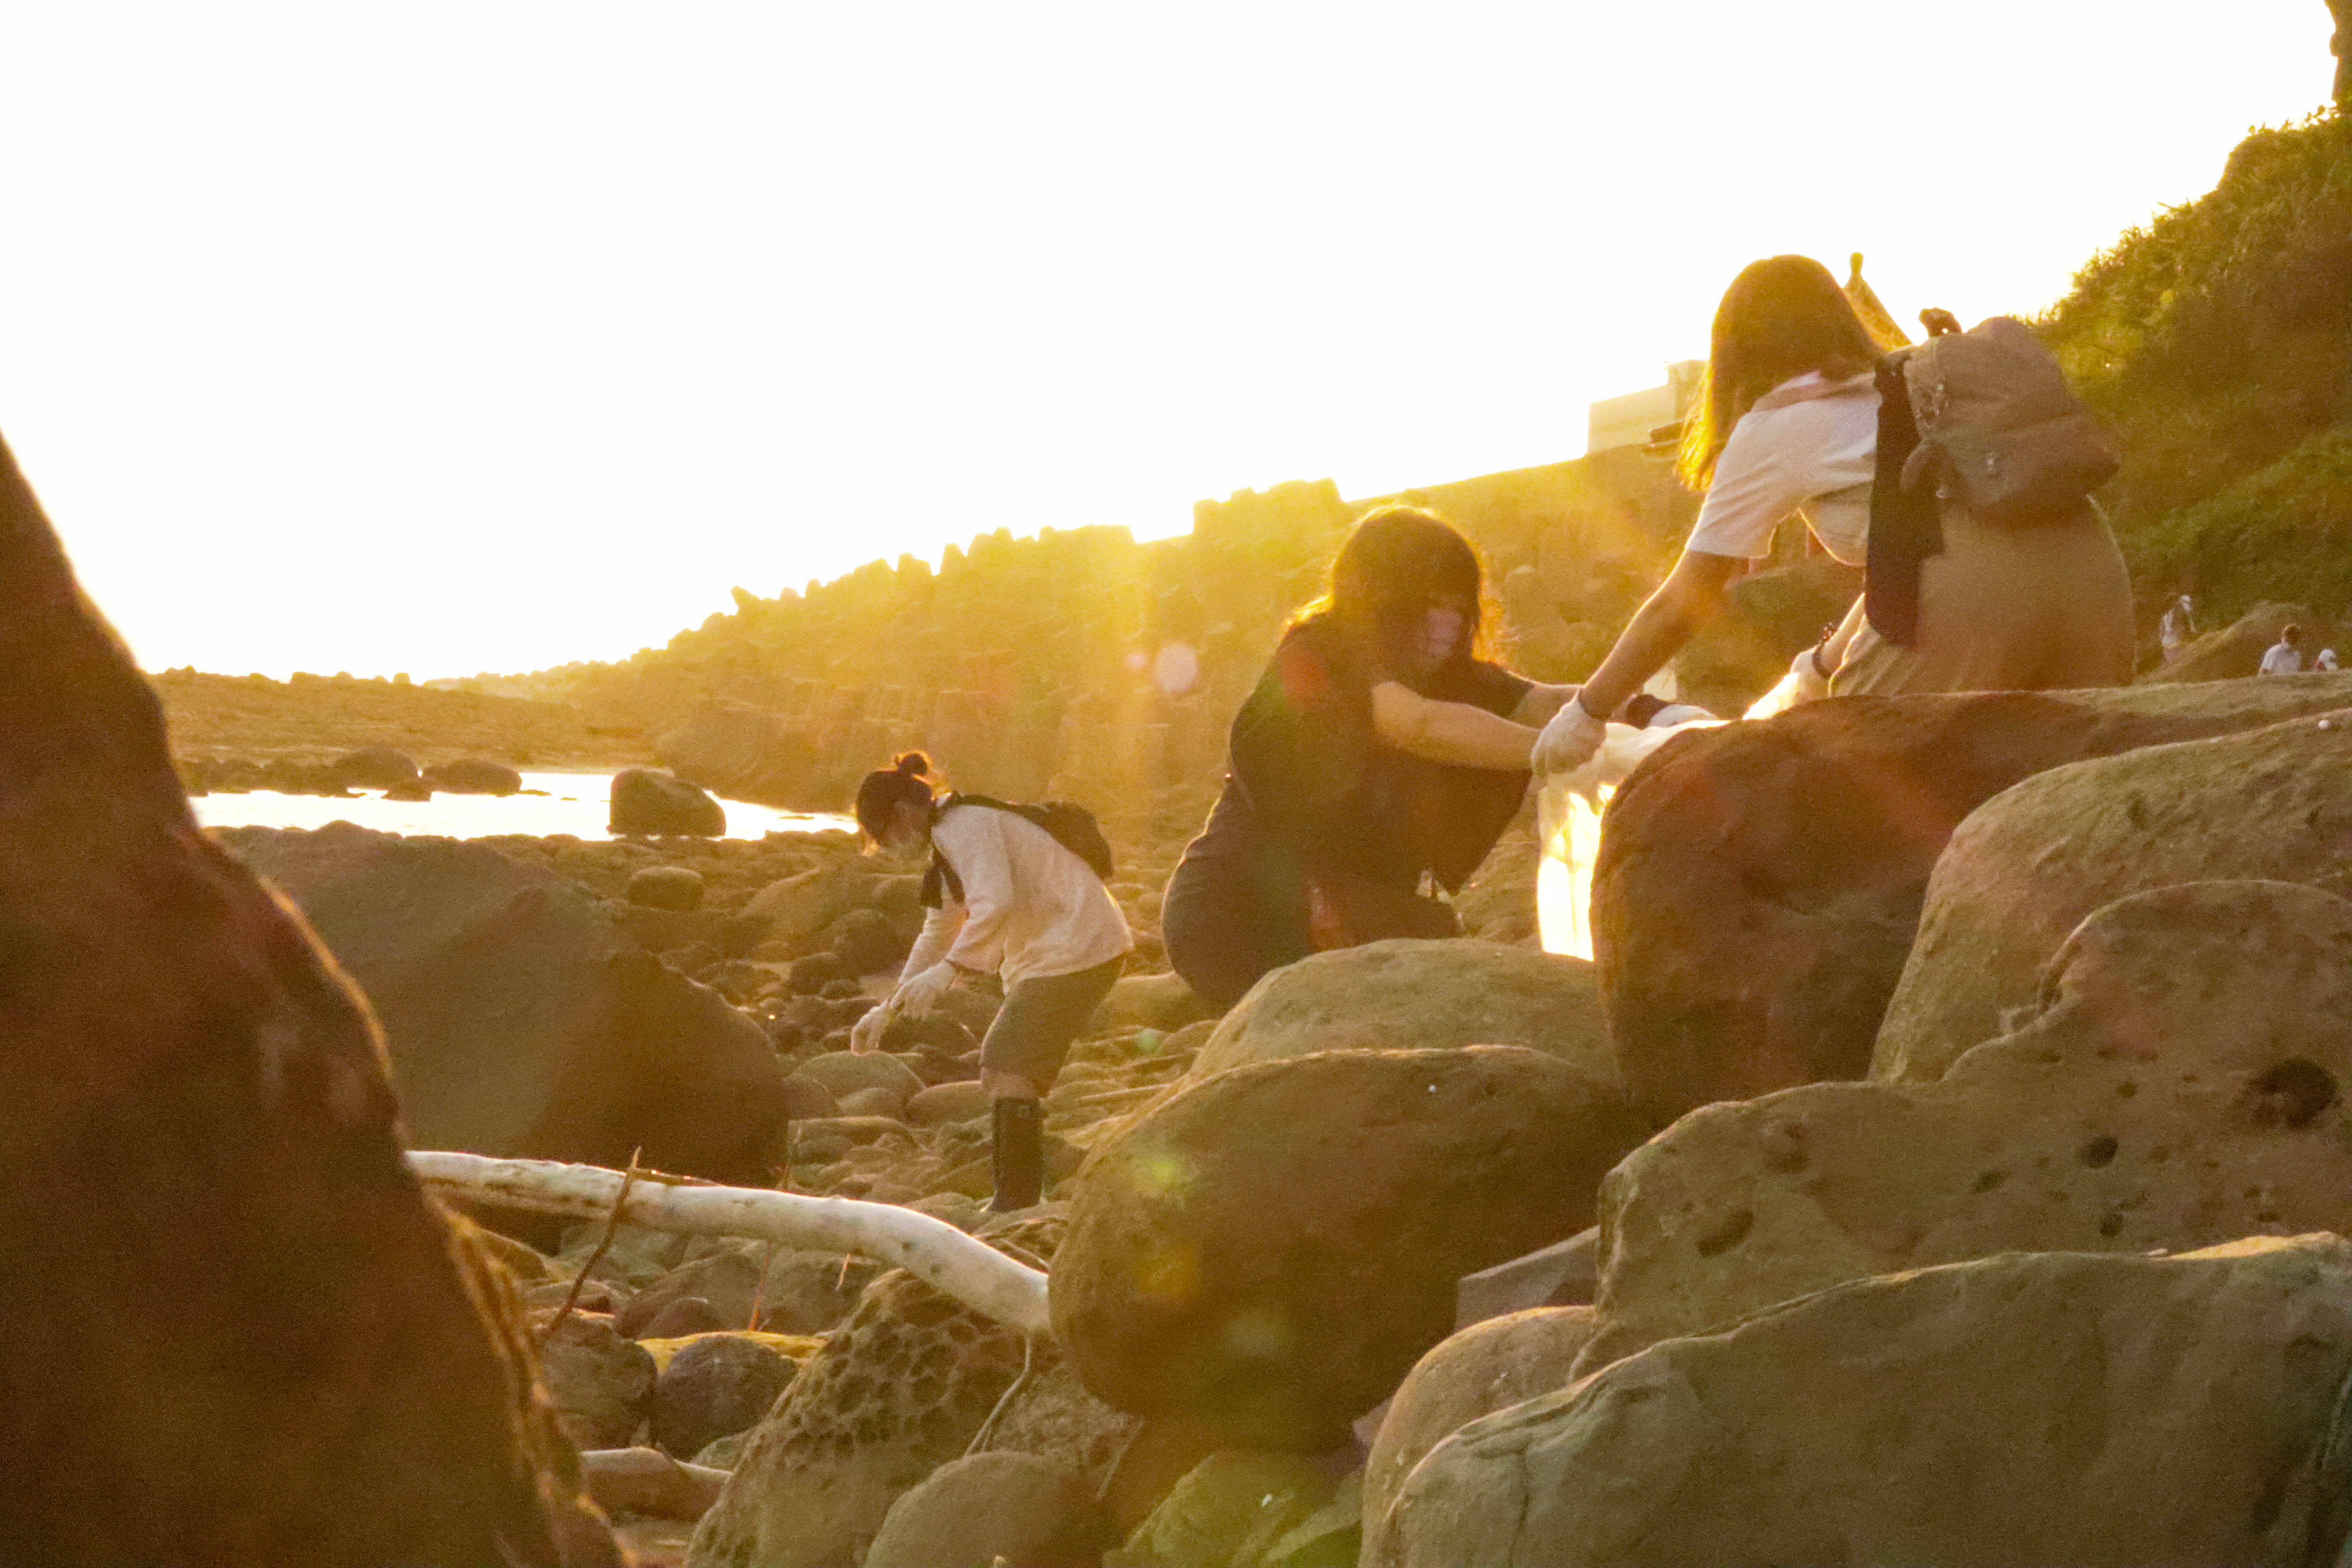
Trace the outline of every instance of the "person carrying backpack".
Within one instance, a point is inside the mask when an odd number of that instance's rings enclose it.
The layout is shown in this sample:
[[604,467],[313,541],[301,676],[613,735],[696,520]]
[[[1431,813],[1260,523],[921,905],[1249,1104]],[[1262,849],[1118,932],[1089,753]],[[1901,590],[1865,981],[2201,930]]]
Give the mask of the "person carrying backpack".
[[1804,695],[2060,689],[2126,684],[2135,663],[2133,609],[2126,567],[2089,495],[2116,464],[2048,353],[2021,322],[1998,317],[1964,334],[1945,312],[1927,312],[1929,342],[1886,353],[1829,270],[1810,258],[1782,255],[1750,264],[1727,289],[1714,319],[1706,377],[1682,443],[1681,478],[1706,496],[1681,557],[1578,694],[1549,724],[1535,754],[1540,772],[1572,771],[1599,749],[1608,720],[1720,609],[1729,584],[1769,549],[1780,521],[1799,513],[1831,555],[1867,570],[1867,589],[1832,635],[1799,655],[1792,670]]
[[981,1082],[991,1098],[993,1212],[1033,1206],[1043,1195],[1043,1097],[1059,1074],[1071,1046],[1118,978],[1133,942],[1123,915],[1104,885],[1108,853],[1088,813],[1059,803],[1023,807],[976,796],[934,795],[925,756],[910,752],[864,778],[854,807],[861,830],[871,844],[904,854],[929,850],[933,860],[925,879],[926,921],[889,999],[862,1017],[851,1035],[853,1051],[877,1050],[893,1016],[930,1013],[954,986],[971,976],[996,973],[1003,981],[1006,997],[981,1046]]

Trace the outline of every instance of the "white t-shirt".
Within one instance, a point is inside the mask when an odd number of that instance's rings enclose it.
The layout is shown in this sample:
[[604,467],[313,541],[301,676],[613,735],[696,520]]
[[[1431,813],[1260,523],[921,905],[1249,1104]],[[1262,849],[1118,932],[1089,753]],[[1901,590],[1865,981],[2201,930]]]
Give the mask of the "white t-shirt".
[[964,897],[928,912],[925,925],[901,973],[909,977],[945,957],[970,970],[998,973],[1008,988],[1024,979],[1073,973],[1108,962],[1130,951],[1134,944],[1121,911],[1092,868],[1040,826],[1016,814],[985,806],[956,805],[940,813],[931,828],[932,846],[955,871]]
[[1859,565],[1865,558],[1869,511],[1866,488],[1874,479],[1879,398],[1873,373],[1832,382],[1815,371],[1784,382],[1762,397],[1737,422],[1722,450],[1686,550],[1752,561],[1769,553],[1772,531],[1785,516],[1801,511],[1816,538],[1839,562]]
[[2282,641],[2273,645],[2265,651],[2261,662],[2260,673],[2266,674],[2300,672],[2303,668],[2302,656],[2298,647]]

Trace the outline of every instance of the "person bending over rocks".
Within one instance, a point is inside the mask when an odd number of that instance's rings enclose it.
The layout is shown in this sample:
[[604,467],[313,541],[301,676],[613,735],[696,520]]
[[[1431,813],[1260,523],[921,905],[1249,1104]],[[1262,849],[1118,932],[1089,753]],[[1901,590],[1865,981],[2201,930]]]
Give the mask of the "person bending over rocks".
[[[1958,505],[1896,499],[1908,492],[1884,470],[1910,455],[1902,443],[1916,440],[1901,370],[1880,358],[1896,344],[1875,340],[1829,269],[1809,257],[1780,256],[1751,263],[1730,284],[1714,317],[1706,376],[1682,445],[1680,478],[1706,497],[1683,553],[1572,703],[1564,704],[1537,752],[1542,771],[1573,771],[1600,747],[1608,720],[1720,609],[1731,582],[1769,552],[1776,526],[1791,512],[1802,515],[1817,542],[1842,563],[1871,566],[1871,588],[1824,641],[1799,656],[1794,669],[1802,696],[2097,687],[2127,683],[2135,660],[2133,609],[2126,570],[2108,527],[2086,500],[2030,525],[1987,522]],[[1932,331],[1958,330],[1948,312],[1930,311]],[[1882,384],[1899,389],[1882,423]],[[1895,538],[1873,540],[1884,518]]]
[[892,1016],[929,1013],[963,978],[993,973],[1002,976],[1006,998],[981,1045],[981,1080],[992,1101],[992,1212],[1021,1210],[1039,1202],[1043,1184],[1043,1097],[1059,1075],[1071,1046],[1114,984],[1133,944],[1123,915],[1092,867],[1034,820],[998,804],[965,803],[953,794],[935,797],[925,756],[909,752],[864,778],[856,800],[856,817],[869,844],[900,853],[932,856],[923,889],[928,916],[890,998],[860,1019],[850,1040],[853,1051],[877,1050]]
[[1459,936],[1459,920],[1428,888],[1456,890],[1483,860],[1522,803],[1536,733],[1575,689],[1538,685],[1481,657],[1483,568],[1473,546],[1445,521],[1420,509],[1387,506],[1360,519],[1339,552],[1327,594],[1294,620],[1231,728],[1229,773],[1211,816],[1173,871],[1161,910],[1162,938],[1172,966],[1196,994],[1219,1009],[1232,1006],[1263,974],[1318,951],[1384,938]]

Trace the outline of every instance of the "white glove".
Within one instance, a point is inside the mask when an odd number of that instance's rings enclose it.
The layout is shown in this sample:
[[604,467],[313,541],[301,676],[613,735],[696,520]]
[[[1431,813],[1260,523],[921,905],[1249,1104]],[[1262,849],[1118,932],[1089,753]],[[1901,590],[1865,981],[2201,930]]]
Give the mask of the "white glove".
[[1808,702],[1826,698],[1830,693],[1831,677],[1822,673],[1816,658],[1821,645],[1817,644],[1800,652],[1791,662],[1789,673],[1795,682],[1793,702]]
[[1606,721],[1594,716],[1582,705],[1580,698],[1572,697],[1562,705],[1544,727],[1531,751],[1530,766],[1538,776],[1573,772],[1590,760],[1607,738]]
[[880,1048],[883,1037],[895,1014],[895,1009],[887,1003],[869,1009],[852,1026],[848,1047],[853,1053],[865,1054]]
[[958,982],[961,973],[952,963],[943,960],[919,973],[901,981],[887,1005],[888,1011],[919,1016],[929,1014]]

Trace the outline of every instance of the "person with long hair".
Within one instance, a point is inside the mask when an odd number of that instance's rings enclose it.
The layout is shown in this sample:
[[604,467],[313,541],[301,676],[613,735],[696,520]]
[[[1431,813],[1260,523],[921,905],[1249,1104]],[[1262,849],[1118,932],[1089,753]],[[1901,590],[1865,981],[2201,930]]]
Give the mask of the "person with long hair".
[[[1607,721],[1720,609],[1731,583],[1769,551],[1778,523],[1799,513],[1827,552],[1850,565],[1867,563],[1881,433],[1881,391],[1875,366],[1885,350],[1827,268],[1808,257],[1778,256],[1749,264],[1727,288],[1713,320],[1708,366],[1680,450],[1679,477],[1706,496],[1692,533],[1665,581],[1643,604],[1575,700],[1563,705],[1537,751],[1544,772],[1573,770],[1599,748]],[[1992,527],[1948,504],[1937,514],[1940,546],[1910,563],[1903,592],[1909,626],[1875,626],[1859,597],[1834,633],[1800,656],[1794,670],[1806,695],[2104,687],[2129,680],[2135,655],[2128,574],[2105,523],[2087,502],[2077,513],[2031,527]]]
[[1042,1099],[1060,1073],[1071,1046],[1108,993],[1134,943],[1123,915],[1090,864],[1028,815],[996,802],[934,795],[926,757],[911,752],[862,780],[854,810],[868,844],[906,855],[930,853],[923,896],[927,918],[889,999],[863,1016],[852,1032],[852,1050],[877,1050],[893,1016],[929,1013],[966,979],[995,973],[1006,994],[981,1044],[980,1081],[991,1099],[993,1212],[1012,1212],[1038,1203],[1044,1187]]
[[1459,920],[1430,889],[1456,890],[1485,858],[1523,801],[1537,733],[1574,689],[1536,684],[1484,658],[1485,575],[1475,547],[1442,518],[1416,508],[1391,505],[1362,517],[1341,545],[1326,594],[1295,618],[1231,728],[1229,773],[1207,822],[1173,872],[1161,910],[1162,939],[1172,966],[1200,997],[1223,1010],[1268,972],[1318,951],[1385,937],[1459,935]]

